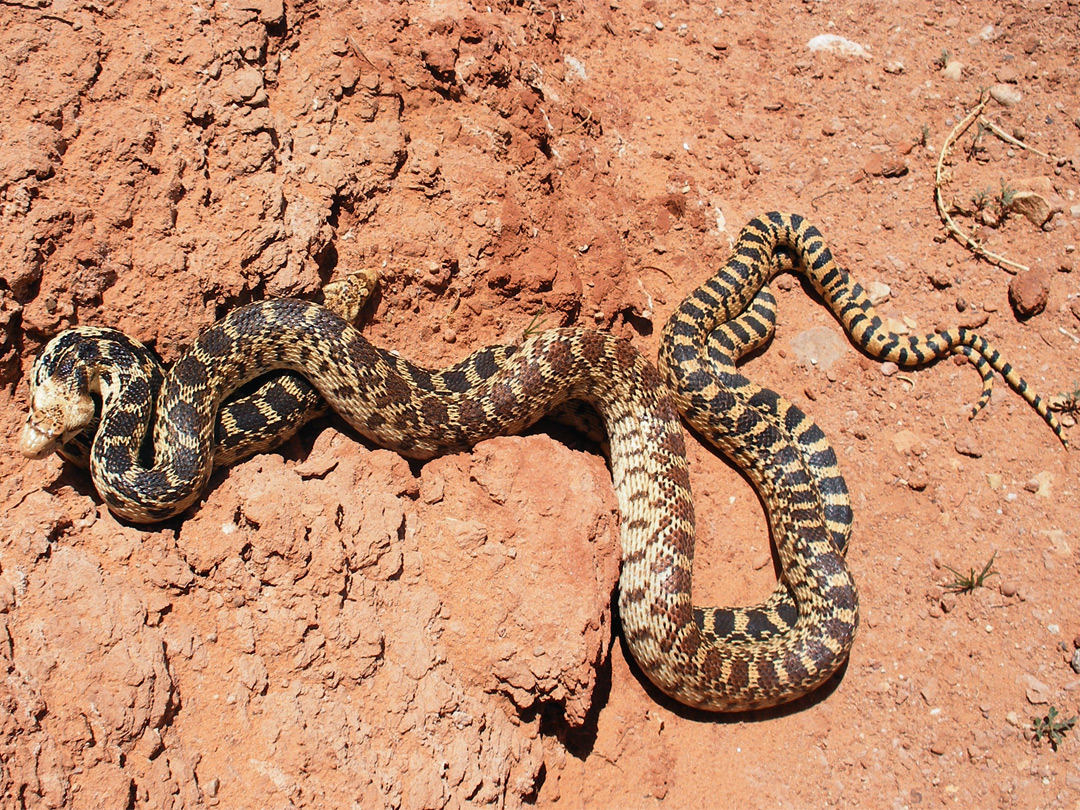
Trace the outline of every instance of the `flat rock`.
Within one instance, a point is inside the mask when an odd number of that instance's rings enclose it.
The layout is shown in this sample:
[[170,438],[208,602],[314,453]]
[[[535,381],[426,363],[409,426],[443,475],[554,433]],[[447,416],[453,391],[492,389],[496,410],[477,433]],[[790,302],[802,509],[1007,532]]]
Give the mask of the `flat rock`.
[[835,34],[821,34],[810,39],[806,45],[811,52],[828,52],[843,56],[859,57],[868,60],[872,57],[867,48],[856,42]]
[[977,439],[972,434],[965,434],[958,437],[954,443],[954,447],[957,453],[974,458],[980,458],[983,454],[983,450]]
[[793,337],[791,341],[791,348],[799,362],[808,366],[818,367],[825,371],[832,367],[848,348],[847,344],[831,329],[827,327],[816,327],[804,331]]
[[891,289],[886,283],[876,281],[870,281],[864,285],[864,289],[868,296],[872,304],[876,306],[888,300],[891,295]]
[[942,69],[941,74],[942,78],[951,81],[957,81],[962,80],[964,64],[958,61],[951,61]]
[[1009,208],[1013,212],[1021,214],[1038,227],[1042,227],[1050,218],[1053,213],[1053,209],[1049,201],[1038,193],[1027,191],[1016,191],[1013,195]]
[[1016,106],[1023,99],[1023,95],[1021,91],[1012,85],[1003,83],[999,83],[992,86],[989,91],[992,98],[1003,106],[1009,107]]

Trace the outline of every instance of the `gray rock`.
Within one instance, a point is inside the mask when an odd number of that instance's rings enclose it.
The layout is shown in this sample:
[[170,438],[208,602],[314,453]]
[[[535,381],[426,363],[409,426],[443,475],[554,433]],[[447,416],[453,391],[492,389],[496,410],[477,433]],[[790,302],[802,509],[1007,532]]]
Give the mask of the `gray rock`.
[[793,337],[790,345],[798,361],[804,365],[816,367],[826,371],[841,357],[848,348],[847,343],[840,338],[833,330],[827,327],[816,327],[804,331]]
[[992,98],[999,103],[1007,107],[1011,107],[1019,104],[1023,97],[1021,91],[1015,87],[1008,84],[999,83],[992,86],[989,91]]

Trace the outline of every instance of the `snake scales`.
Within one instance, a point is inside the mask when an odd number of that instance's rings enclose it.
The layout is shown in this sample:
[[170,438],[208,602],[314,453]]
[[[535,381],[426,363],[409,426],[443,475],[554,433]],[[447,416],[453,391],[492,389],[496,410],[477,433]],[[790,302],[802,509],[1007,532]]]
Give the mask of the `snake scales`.
[[[816,230],[796,217],[772,213],[747,225],[725,267],[685,301],[666,326],[660,362],[677,402],[693,426],[742,465],[763,495],[783,565],[783,585],[768,603],[751,609],[694,609],[690,600],[694,538],[693,507],[679,417],[660,375],[629,343],[602,333],[570,328],[535,334],[518,347],[487,347],[444,371],[425,370],[372,345],[341,316],[313,304],[295,300],[263,301],[235,311],[206,331],[166,374],[156,367],[143,347],[114,330],[78,326],[51,340],[31,372],[31,412],[20,443],[25,454],[37,458],[74,440],[100,417],[89,461],[97,491],[115,513],[134,522],[153,522],[178,514],[200,497],[215,460],[238,457],[275,438],[272,431],[256,440],[242,437],[245,427],[266,428],[269,411],[290,412],[290,425],[302,420],[314,401],[289,392],[289,373],[227,407],[215,429],[215,415],[231,393],[278,368],[306,376],[324,400],[368,439],[417,459],[463,449],[490,436],[519,432],[561,403],[576,399],[592,404],[604,421],[623,526],[619,610],[626,641],[643,672],[662,689],[685,704],[718,711],[770,706],[810,692],[845,661],[857,626],[857,594],[843,558],[852,522],[846,488],[824,434],[793,405],[735,373],[734,361],[770,335],[775,318],[766,284],[774,272],[803,264],[816,287],[862,348],[904,364],[931,360],[953,351],[965,352],[988,380],[987,364],[1000,371],[1062,435],[1042,402],[982,339],[966,331],[905,340],[884,332],[864,295],[833,263]],[[285,398],[267,406],[270,390]]]

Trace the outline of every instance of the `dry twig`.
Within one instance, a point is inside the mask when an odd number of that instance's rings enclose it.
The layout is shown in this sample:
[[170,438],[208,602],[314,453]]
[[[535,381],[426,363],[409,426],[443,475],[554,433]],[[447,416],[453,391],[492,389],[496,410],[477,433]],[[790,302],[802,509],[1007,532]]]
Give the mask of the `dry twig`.
[[990,94],[983,92],[978,103],[952,130],[942,146],[937,163],[935,174],[935,198],[938,211],[947,231],[974,253],[1014,274],[1018,270],[1028,270],[1027,266],[1010,260],[985,248],[979,241],[962,230],[949,213],[943,195],[943,187],[948,181],[945,168],[945,160],[955,142],[979,117],[990,100]]

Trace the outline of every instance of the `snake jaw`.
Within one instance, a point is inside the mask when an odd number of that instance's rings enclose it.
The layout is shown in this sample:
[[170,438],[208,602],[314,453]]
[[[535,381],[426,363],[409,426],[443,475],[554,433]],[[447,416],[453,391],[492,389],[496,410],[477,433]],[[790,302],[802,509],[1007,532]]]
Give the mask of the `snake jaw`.
[[50,435],[48,431],[37,423],[32,412],[27,418],[19,439],[19,450],[27,459],[40,460],[55,450],[58,445],[54,437]]
[[36,387],[32,394],[30,411],[20,436],[19,450],[26,458],[40,460],[79,434],[95,417],[95,405],[91,396],[86,392],[71,393],[50,379]]

